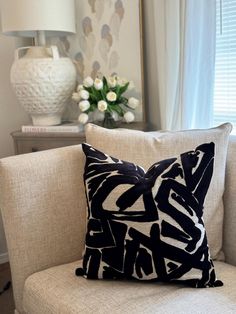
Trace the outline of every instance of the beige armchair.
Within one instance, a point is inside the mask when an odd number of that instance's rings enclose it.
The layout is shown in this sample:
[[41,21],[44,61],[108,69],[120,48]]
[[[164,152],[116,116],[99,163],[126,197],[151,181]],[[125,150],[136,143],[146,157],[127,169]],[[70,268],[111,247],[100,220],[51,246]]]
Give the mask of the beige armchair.
[[57,314],[90,313],[236,313],[236,266],[236,228],[236,138],[231,138],[228,155],[225,196],[224,241],[225,262],[215,261],[218,277],[224,282],[224,286],[219,288],[197,289],[165,284],[118,281],[87,280],[81,277],[76,277],[74,273],[80,262],[84,245],[86,213],[86,200],[84,194],[83,176],[84,158],[80,145],[73,146],[6,158],[0,161],[0,205],[2,212],[12,274],[16,313],[43,314],[53,313]]

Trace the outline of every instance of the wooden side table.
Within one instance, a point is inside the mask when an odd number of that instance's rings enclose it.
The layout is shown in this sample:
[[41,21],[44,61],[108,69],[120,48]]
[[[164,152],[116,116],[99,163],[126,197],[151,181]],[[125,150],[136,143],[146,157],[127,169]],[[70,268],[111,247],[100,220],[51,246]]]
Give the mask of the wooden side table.
[[83,132],[79,133],[58,133],[54,132],[46,133],[28,133],[19,131],[15,131],[11,133],[11,135],[14,141],[15,154],[21,154],[40,151],[55,148],[67,146],[72,145],[80,144],[85,141],[85,136]]
[[[15,131],[11,133],[14,142],[15,154],[21,154],[35,152],[55,148],[73,145],[80,144],[86,141],[84,132],[74,133],[69,133],[71,132],[65,133],[58,132],[42,133],[44,132],[38,133],[33,133],[29,132],[29,133],[19,131]],[[143,131],[147,130],[147,124],[140,122],[135,122],[128,124],[122,124],[118,127],[140,130],[144,130]]]

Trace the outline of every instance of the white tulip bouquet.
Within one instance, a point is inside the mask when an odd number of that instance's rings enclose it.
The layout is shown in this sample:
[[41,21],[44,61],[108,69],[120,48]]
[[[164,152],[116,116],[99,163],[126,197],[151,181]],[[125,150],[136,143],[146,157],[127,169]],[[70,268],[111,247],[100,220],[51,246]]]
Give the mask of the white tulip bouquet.
[[127,98],[123,95],[127,90],[133,88],[133,83],[126,80],[127,79],[120,78],[116,76],[112,76],[107,78],[105,76],[101,79],[97,78],[94,80],[90,77],[85,78],[82,85],[78,85],[77,91],[72,94],[72,99],[78,103],[79,108],[81,112],[78,118],[78,121],[83,124],[86,124],[89,120],[89,115],[92,111],[97,113],[98,120],[103,121],[102,126],[110,128],[115,127],[115,124],[119,117],[123,118],[125,122],[129,123],[134,121],[135,117],[132,111],[139,105],[139,100],[133,97]]

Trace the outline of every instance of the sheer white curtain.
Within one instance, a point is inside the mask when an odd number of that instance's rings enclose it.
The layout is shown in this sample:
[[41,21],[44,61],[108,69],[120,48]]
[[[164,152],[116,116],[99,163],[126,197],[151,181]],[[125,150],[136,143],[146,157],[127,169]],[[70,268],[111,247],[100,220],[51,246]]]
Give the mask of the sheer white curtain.
[[161,128],[173,130],[195,128],[203,128],[211,125],[213,114],[213,93],[214,81],[215,51],[215,0],[153,0],[154,20],[154,28],[156,48],[156,72],[158,88],[158,101],[160,108]]

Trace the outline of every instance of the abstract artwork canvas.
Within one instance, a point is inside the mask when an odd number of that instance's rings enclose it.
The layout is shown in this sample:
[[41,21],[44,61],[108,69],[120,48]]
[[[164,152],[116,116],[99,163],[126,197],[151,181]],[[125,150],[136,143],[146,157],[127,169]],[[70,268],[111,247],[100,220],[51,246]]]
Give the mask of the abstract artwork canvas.
[[133,82],[135,87],[132,91],[129,91],[127,96],[132,96],[138,98],[141,104],[136,112],[136,120],[142,121],[144,112],[143,107],[143,71],[142,48],[142,5],[141,0],[76,0],[76,35],[66,37],[57,42],[75,62],[77,70],[78,82],[82,82],[83,78],[87,76],[95,77],[104,75],[108,76],[114,74]]

